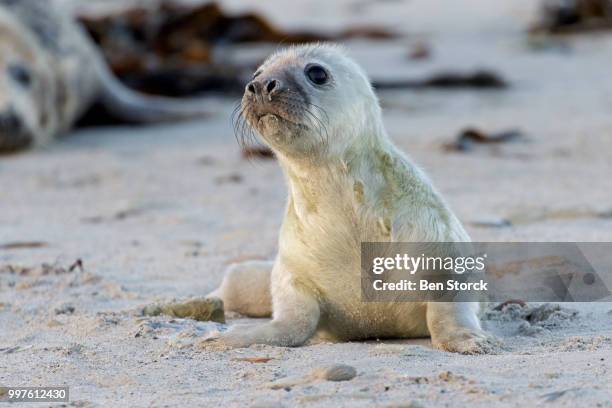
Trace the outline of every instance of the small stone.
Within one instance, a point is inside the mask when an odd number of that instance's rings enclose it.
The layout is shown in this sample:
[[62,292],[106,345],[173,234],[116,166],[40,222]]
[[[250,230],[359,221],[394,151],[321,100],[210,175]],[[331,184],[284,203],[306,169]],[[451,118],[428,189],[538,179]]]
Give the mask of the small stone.
[[429,58],[431,55],[431,51],[427,44],[423,43],[416,43],[409,52],[409,59],[414,60],[420,60]]
[[493,310],[500,311],[504,310],[508,305],[515,304],[519,305],[520,307],[524,307],[527,305],[525,301],[518,299],[510,299],[494,307]]
[[408,401],[406,402],[393,402],[385,406],[385,408],[424,408],[424,405],[418,401]]
[[260,402],[255,402],[252,406],[251,404],[251,408],[283,408],[283,405],[279,403],[275,402],[262,401]]
[[241,358],[233,358],[232,361],[242,362],[255,363],[266,363],[272,360],[273,360],[273,358],[267,357],[245,357]]
[[561,374],[557,372],[548,372],[550,373],[545,373],[545,377],[551,379],[556,379],[561,377]]
[[486,228],[504,228],[512,226],[512,222],[504,218],[485,218],[481,219],[477,219],[470,222],[473,226],[477,227]]
[[430,382],[429,378],[424,376],[411,376],[413,377],[408,377],[407,380],[416,384],[426,384]]
[[313,377],[330,381],[348,381],[354,378],[357,373],[354,367],[342,364],[336,364],[326,367],[322,367],[314,369],[312,372]]
[[444,371],[439,374],[438,378],[443,381],[446,382],[452,382],[465,381],[466,379],[464,376],[455,374],[450,371]]
[[52,319],[47,323],[47,327],[52,328],[59,327],[63,326],[63,323],[59,322],[58,320]]
[[68,303],[62,305],[54,309],[56,315],[67,314],[73,314],[76,310],[74,305]]
[[235,173],[219,176],[215,178],[215,183],[218,184],[226,184],[231,183],[235,184],[240,183],[243,181],[243,177],[241,174]]
[[265,384],[264,387],[277,390],[284,389],[288,391],[295,386],[308,384],[318,380],[337,381],[348,381],[354,378],[357,374],[356,369],[350,366],[342,364],[335,364],[329,366],[317,368],[311,371],[311,373],[305,376],[295,376],[282,378],[277,381]]

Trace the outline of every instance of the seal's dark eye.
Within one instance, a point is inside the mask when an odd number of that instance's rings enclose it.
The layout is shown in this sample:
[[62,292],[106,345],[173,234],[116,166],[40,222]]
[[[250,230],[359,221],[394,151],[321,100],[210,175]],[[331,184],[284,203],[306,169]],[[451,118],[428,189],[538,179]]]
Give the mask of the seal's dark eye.
[[306,67],[305,72],[308,79],[313,83],[317,85],[322,85],[328,82],[329,78],[327,71],[319,65],[311,64]]
[[21,65],[14,64],[8,67],[8,72],[12,79],[14,80],[22,86],[27,87],[31,86],[32,79],[30,71],[25,67]]

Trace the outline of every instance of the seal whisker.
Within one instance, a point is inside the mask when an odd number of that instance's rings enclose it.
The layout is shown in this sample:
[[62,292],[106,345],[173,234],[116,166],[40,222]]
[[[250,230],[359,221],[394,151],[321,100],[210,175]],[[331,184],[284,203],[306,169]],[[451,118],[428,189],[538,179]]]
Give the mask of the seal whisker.
[[319,106],[307,101],[303,101],[301,98],[297,98],[290,96],[292,94],[297,94],[294,92],[288,92],[288,95],[283,95],[281,98],[282,101],[298,102],[306,105],[303,111],[311,118],[310,121],[313,127],[317,128],[317,130],[321,138],[322,143],[327,147],[329,140],[329,136],[328,132],[327,127],[324,120],[316,115],[310,108],[312,107],[323,113],[327,120],[325,121],[329,122],[329,118],[324,110]]
[[238,135],[238,126],[240,119],[240,113],[242,109],[242,102],[241,100],[236,103],[236,105],[233,110],[230,117],[231,119],[234,135],[234,136],[239,145],[240,141]]
[[[329,123],[329,117],[326,111],[321,107],[309,101],[305,101],[298,97],[298,98],[286,95],[282,96],[287,100],[302,103],[314,108],[324,116],[324,118],[319,118],[321,121]],[[290,91],[286,91],[290,95],[298,95],[296,92]]]
[[232,119],[233,123],[234,133],[236,140],[241,147],[244,147],[244,125],[245,119],[243,114],[244,107],[240,104],[239,104],[232,115]]
[[320,136],[322,145],[327,146],[329,138],[326,126],[320,118],[311,111],[309,106],[305,106],[303,111],[307,116],[312,126]]
[[234,122],[234,131],[236,139],[239,145],[243,148],[247,147],[248,143],[247,142],[252,139],[252,129],[247,120],[245,115],[246,111],[246,107],[240,103],[235,110],[233,122]]
[[245,109],[242,109],[240,113],[241,123],[240,131],[241,137],[242,147],[244,148],[250,145],[254,138],[253,128],[249,124],[245,114]]
[[325,120],[328,124],[329,122],[329,117],[326,111],[321,107],[311,102],[308,102],[309,105],[315,108],[325,116]]
[[300,94],[290,89],[286,90],[287,94],[294,95],[298,96],[298,98],[291,98],[291,100],[296,101],[298,101],[306,104],[315,108],[324,116],[325,116],[325,120],[328,124],[329,122],[329,117],[327,113],[323,108],[318,105],[313,103],[310,101],[305,101],[301,99]]
[[307,109],[303,110],[314,119],[318,124],[318,131],[321,138],[322,145],[327,149],[329,139],[329,135],[327,129],[327,128],[320,118],[319,118],[307,108]]

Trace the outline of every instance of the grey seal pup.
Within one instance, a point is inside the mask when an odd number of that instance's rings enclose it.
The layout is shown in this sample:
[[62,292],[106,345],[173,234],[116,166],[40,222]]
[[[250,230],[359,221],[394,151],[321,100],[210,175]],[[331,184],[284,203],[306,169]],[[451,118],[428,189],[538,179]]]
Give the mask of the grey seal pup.
[[273,262],[249,262],[233,266],[227,273],[220,287],[208,296],[220,296],[228,310],[256,317],[273,316],[270,322],[252,327],[234,327],[212,343],[217,345],[239,347],[261,344],[298,347],[313,338],[342,341],[376,338],[409,338],[430,336],[434,347],[447,351],[471,354],[492,352],[498,341],[482,329],[479,317],[481,302],[361,302],[361,242],[469,242],[470,238],[459,221],[423,172],[391,142],[386,133],[378,100],[366,74],[339,46],[320,44],[294,47],[275,53],[263,63],[245,89],[237,127],[242,132],[256,131],[276,155],[288,182],[288,201],[279,237],[278,254]]

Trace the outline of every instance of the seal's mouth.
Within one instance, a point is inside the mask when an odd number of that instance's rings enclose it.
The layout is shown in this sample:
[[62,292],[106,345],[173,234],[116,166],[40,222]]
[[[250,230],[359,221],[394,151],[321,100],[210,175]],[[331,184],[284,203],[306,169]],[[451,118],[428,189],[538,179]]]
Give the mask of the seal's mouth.
[[266,113],[266,114],[257,115],[258,121],[259,122],[260,122],[265,118],[273,120],[281,120],[281,119],[278,115],[270,113]]
[[304,146],[309,143],[317,143],[314,139],[308,136],[322,133],[324,126],[321,122],[309,108],[307,101],[292,95],[288,89],[283,92],[277,92],[268,99],[248,92],[243,97],[240,104],[234,112],[233,120],[235,133],[239,142],[243,145],[253,142],[258,136],[262,138],[264,143],[275,149],[287,151],[305,149]]
[[289,125],[304,130],[308,130],[309,128],[307,125],[293,121],[287,118],[275,113],[265,113],[257,116],[258,120],[257,121],[259,127],[265,123],[276,123]]

